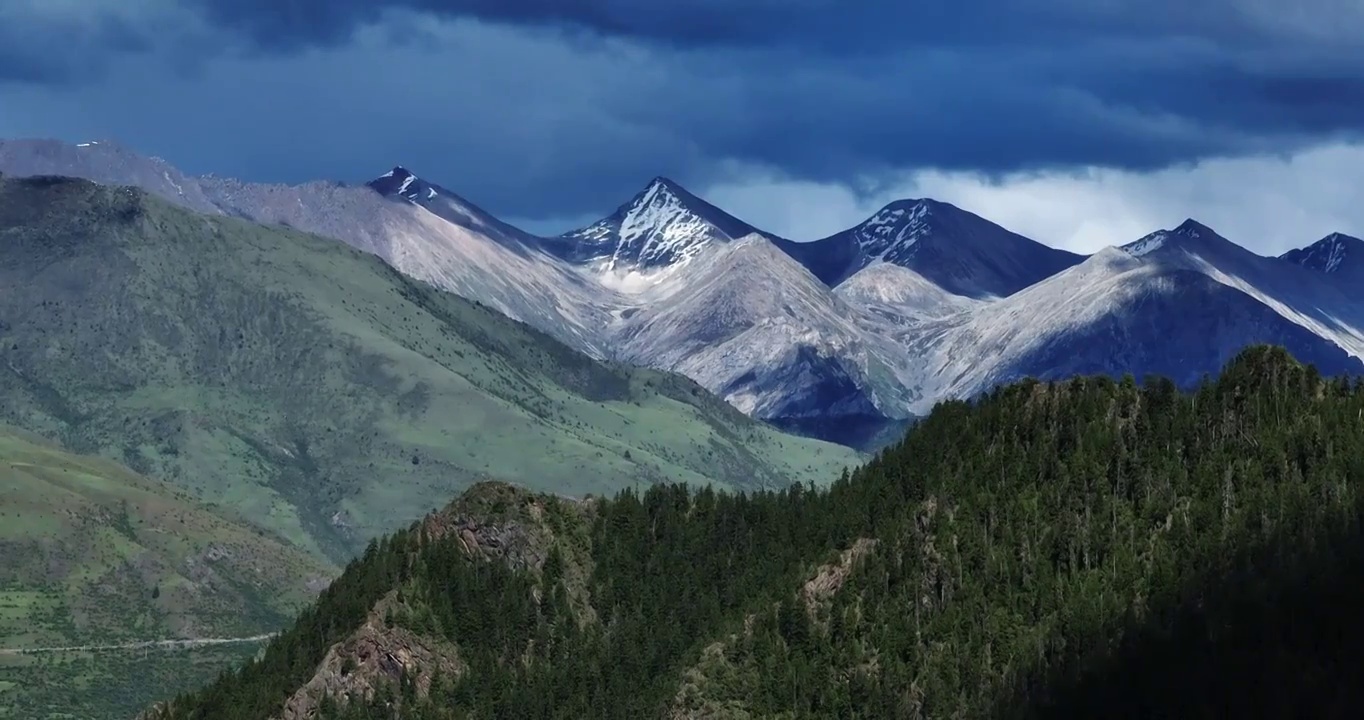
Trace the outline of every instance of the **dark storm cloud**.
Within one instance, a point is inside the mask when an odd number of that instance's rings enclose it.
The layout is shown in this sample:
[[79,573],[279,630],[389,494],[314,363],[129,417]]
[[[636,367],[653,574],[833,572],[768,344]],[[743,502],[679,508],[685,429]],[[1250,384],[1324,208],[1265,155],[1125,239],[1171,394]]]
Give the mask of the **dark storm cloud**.
[[83,14],[40,12],[35,0],[10,0],[16,4],[10,5],[0,0],[0,82],[13,81],[36,83],[52,83],[75,82],[98,73],[101,62],[110,55],[148,50],[155,44],[145,30],[127,17],[105,12]]
[[1114,37],[1164,35],[1207,37],[1254,44],[1286,39],[1345,40],[1357,35],[1362,14],[1352,0],[1299,0],[1289,7],[1278,0],[1153,0],[1146,2],[1090,0],[979,0],[874,2],[862,0],[188,0],[217,23],[246,33],[261,43],[275,47],[335,42],[346,38],[355,27],[378,20],[389,10],[413,11],[451,18],[469,17],[512,24],[551,26],[569,25],[605,34],[688,46],[745,45],[783,45],[846,52],[878,52],[911,45],[1018,43],[1034,45],[1099,34]]
[[[1292,8],[1265,0],[1109,2],[1094,0],[962,0],[926,3],[817,0],[220,0],[90,0],[95,11],[64,16],[38,0],[0,0],[0,80],[25,82],[33,99],[23,129],[60,126],[126,139],[192,169],[236,174],[252,179],[297,181],[322,176],[359,179],[399,160],[503,213],[527,217],[570,216],[605,209],[656,173],[703,185],[739,166],[766,166],[798,179],[872,184],[895,170],[929,167],[990,173],[1099,165],[1147,170],[1213,156],[1286,151],[1331,137],[1357,136],[1364,127],[1364,9],[1344,0],[1299,0]],[[153,60],[165,71],[210,56],[220,57],[207,88],[156,89]],[[142,73],[107,77],[102,106],[79,81],[118,56],[143,58]],[[40,119],[44,84],[95,119]],[[326,139],[327,153],[297,138]]]
[[[335,42],[347,37],[356,26],[380,20],[386,10],[408,10],[452,18],[471,17],[507,23],[546,26],[569,25],[610,35],[689,44],[782,41],[782,35],[824,25],[825,31],[835,29],[831,22],[846,30],[857,26],[852,22],[859,13],[838,10],[839,4],[829,0],[683,0],[672,2],[633,0],[390,0],[381,3],[355,0],[192,0],[214,21],[243,32],[266,46],[279,47]],[[840,38],[841,34],[828,33],[829,38]],[[809,37],[791,38],[807,42]]]

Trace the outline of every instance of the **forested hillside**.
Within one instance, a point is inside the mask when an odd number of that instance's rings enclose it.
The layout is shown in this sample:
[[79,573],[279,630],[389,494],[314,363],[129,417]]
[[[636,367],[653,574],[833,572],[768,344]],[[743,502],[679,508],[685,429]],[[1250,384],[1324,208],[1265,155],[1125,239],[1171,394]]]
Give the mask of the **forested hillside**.
[[475,487],[447,508],[371,547],[258,661],[147,714],[157,720],[264,718],[611,718],[1246,717],[1358,717],[1364,705],[1360,484],[1364,479],[1364,384],[1322,378],[1275,348],[1248,349],[1191,395],[1164,381],[1082,379],[1056,384],[1025,382],[998,390],[974,403],[944,403],[877,459],[827,488],[736,495],[664,485],[576,503],[489,483]]

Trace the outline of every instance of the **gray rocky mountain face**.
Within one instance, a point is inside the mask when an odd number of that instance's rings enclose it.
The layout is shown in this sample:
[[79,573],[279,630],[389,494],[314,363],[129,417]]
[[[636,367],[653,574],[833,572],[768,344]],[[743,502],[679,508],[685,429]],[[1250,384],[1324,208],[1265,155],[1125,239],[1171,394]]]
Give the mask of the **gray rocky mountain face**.
[[1047,247],[952,205],[925,199],[896,201],[853,228],[816,242],[798,243],[762,232],[661,177],[604,219],[559,237],[539,238],[505,223],[454,193],[399,166],[364,185],[318,182],[289,186],[190,176],[110,142],[73,145],[52,141],[0,141],[0,172],[19,175],[60,174],[140,187],[200,212],[229,214],[326,235],[380,256],[399,270],[529,323],[594,356],[684,373],[746,413],[792,429],[856,445],[865,437],[883,437],[943,399],[969,397],[1020,377],[1058,378],[1080,373],[1168,375],[1186,386],[1217,369],[1247,344],[1275,342],[1328,373],[1364,371],[1364,295],[1364,243],[1339,233],[1277,259],[1255,255],[1193,221],[1087,257]]

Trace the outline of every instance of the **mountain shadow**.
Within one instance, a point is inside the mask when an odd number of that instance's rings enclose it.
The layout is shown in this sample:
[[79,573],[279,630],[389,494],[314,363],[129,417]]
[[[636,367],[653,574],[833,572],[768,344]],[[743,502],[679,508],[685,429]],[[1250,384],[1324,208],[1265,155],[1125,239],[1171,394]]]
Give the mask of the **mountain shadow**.
[[1259,546],[1243,548],[1213,559],[1214,570],[1183,585],[1175,602],[1143,619],[1128,618],[1114,638],[1080,638],[1079,647],[1112,647],[1107,657],[1091,666],[1030,683],[997,708],[997,718],[1217,718],[1240,717],[1293,718],[1357,718],[1364,712],[1364,568],[1364,505],[1356,505],[1353,512],[1333,518],[1323,527],[1292,526],[1281,529]]

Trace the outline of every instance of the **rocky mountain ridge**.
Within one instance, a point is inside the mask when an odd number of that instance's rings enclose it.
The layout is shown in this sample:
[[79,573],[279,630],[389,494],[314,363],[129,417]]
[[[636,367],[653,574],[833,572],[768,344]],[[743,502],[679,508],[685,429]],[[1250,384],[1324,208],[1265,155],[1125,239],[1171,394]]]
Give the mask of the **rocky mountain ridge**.
[[[1163,371],[1184,379],[1215,371],[1237,348],[1258,342],[1284,342],[1301,357],[1320,359],[1332,370],[1364,372],[1364,308],[1350,296],[1350,238],[1339,234],[1282,258],[1257,257],[1194,220],[1087,258],[1024,238],[967,211],[929,198],[894,201],[854,228],[814,242],[795,242],[763,232],[660,176],[603,220],[555,238],[534,237],[492,216],[461,197],[399,166],[362,187],[323,182],[280,187],[185,176],[122,148],[0,141],[0,173],[70,172],[106,182],[136,184],[178,203],[324,234],[378,255],[403,272],[494,308],[595,357],[684,373],[746,413],[823,437],[839,424],[889,424],[922,415],[940,400],[971,395],[1023,376],[1056,377],[1070,367],[1117,375]],[[1150,264],[1145,271],[1126,266],[1113,252]],[[1189,344],[1176,350],[1167,339],[1176,337]]]

